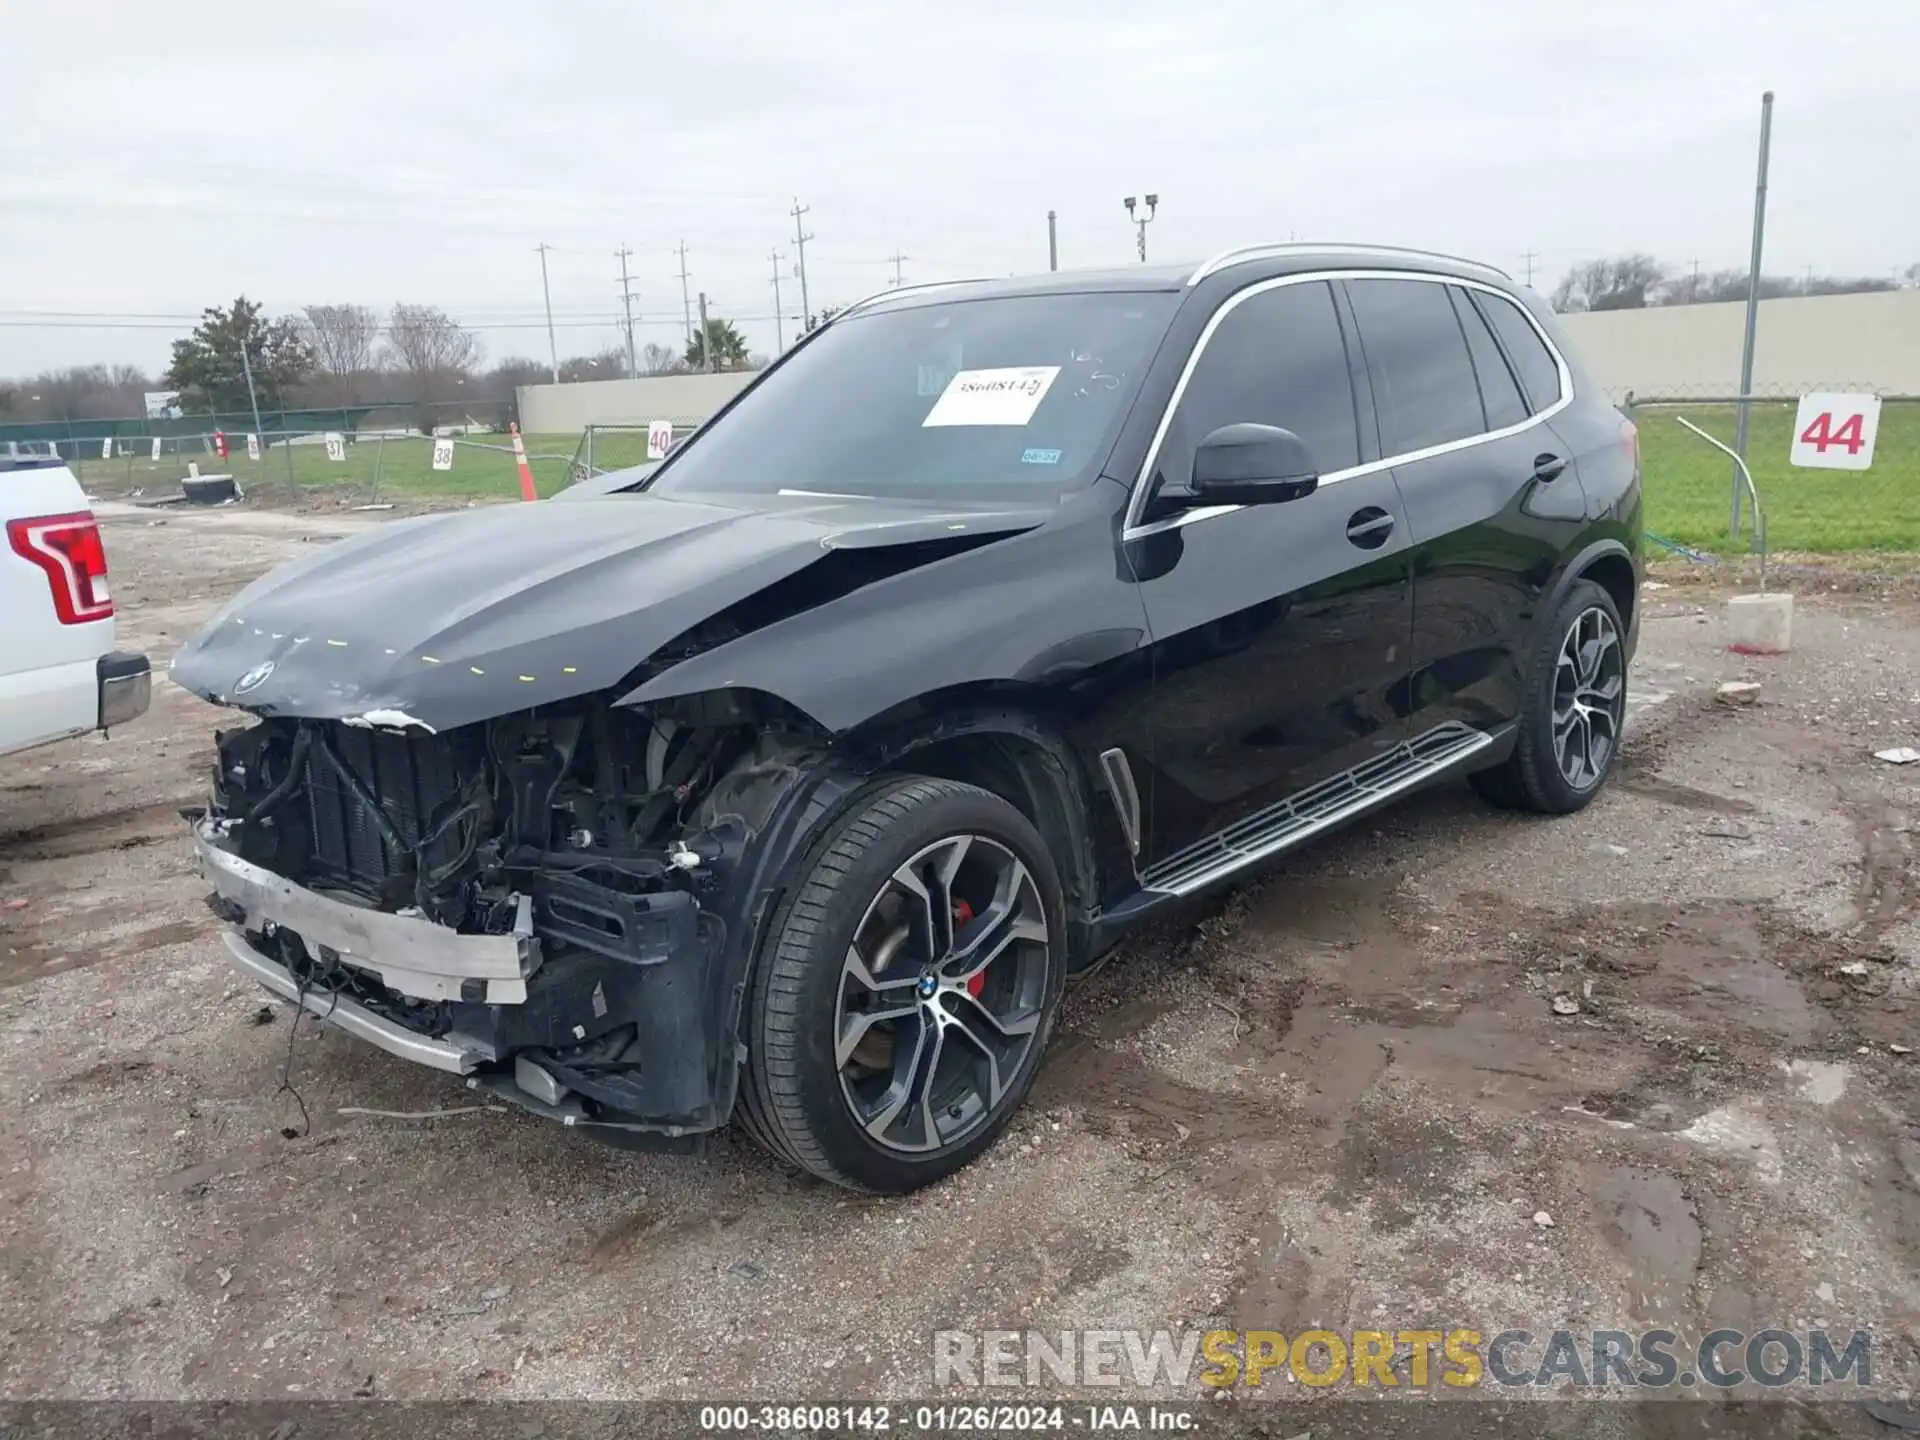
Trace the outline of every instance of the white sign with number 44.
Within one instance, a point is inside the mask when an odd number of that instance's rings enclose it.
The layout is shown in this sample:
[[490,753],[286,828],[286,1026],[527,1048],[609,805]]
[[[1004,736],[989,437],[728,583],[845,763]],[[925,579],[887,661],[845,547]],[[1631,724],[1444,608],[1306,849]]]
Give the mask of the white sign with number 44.
[[1813,393],[1800,397],[1790,453],[1792,466],[1866,471],[1871,465],[1881,406],[1880,397],[1867,394]]
[[647,443],[647,459],[656,460],[665,458],[673,443],[673,423],[669,420],[654,420],[649,423]]

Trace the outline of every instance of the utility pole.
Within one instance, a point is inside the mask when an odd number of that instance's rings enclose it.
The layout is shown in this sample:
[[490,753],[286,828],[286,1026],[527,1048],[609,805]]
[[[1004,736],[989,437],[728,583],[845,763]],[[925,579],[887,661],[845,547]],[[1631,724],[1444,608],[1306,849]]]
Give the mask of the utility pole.
[[1124,205],[1138,232],[1137,246],[1140,262],[1145,263],[1147,258],[1146,239],[1146,226],[1154,218],[1159,196],[1150,193],[1145,196],[1145,210],[1143,215],[1136,216],[1136,198],[1132,196],[1124,197]]
[[1058,260],[1056,214],[1056,210],[1051,209],[1047,212],[1048,232],[1049,268],[1052,272],[1058,270]]
[[[1761,276],[1773,92],[1763,92],[1753,225],[1735,441],[1736,452],[1743,460],[1746,454],[1749,424],[1749,405],[1746,399],[1751,393]],[[1743,482],[1737,464],[1733,469],[1730,534],[1737,537],[1740,531],[1743,493]]]
[[780,252],[775,248],[770,253],[772,268],[772,283],[774,295],[774,316],[776,327],[776,356],[784,351],[783,325],[781,311],[780,282],[780,271],[782,259]]
[[898,252],[888,258],[894,267],[894,274],[892,284],[896,289],[903,283],[902,267],[904,262],[912,257],[910,257]]
[[803,229],[802,218],[811,209],[800,205],[796,197],[791,214],[795,220],[797,253],[797,273],[801,289],[803,315],[810,321],[811,317],[805,262],[805,244],[815,237]]
[[621,295],[624,307],[627,354],[629,365],[628,374],[629,378],[637,377],[637,362],[635,347],[632,301],[637,297],[631,289],[627,262],[632,253],[624,243],[616,253],[621,265]]
[[559,384],[559,373],[557,357],[557,344],[554,331],[546,255],[551,247],[543,242],[535,247],[540,256],[547,328],[549,333],[551,370],[553,383]]
[[1698,296],[1698,286],[1701,262],[1696,258],[1691,261],[1691,276],[1689,284],[1688,297],[1688,303],[1696,303]]
[[244,333],[241,338],[241,344],[243,367],[256,434],[260,435],[260,442],[263,447],[269,443],[262,428],[256,392],[250,364],[248,338]]
[[1538,252],[1528,251],[1523,254],[1523,259],[1525,267],[1525,284],[1528,288],[1532,288],[1533,282],[1535,261],[1539,258]]
[[699,334],[702,355],[705,361],[705,368],[711,373],[717,372],[717,357],[709,324],[706,292],[701,291],[698,298],[700,327]]
[[683,329],[690,342],[693,334],[692,327],[691,304],[688,288],[689,272],[686,265],[687,248],[684,238],[679,245],[677,251],[681,267],[679,273],[683,294]]

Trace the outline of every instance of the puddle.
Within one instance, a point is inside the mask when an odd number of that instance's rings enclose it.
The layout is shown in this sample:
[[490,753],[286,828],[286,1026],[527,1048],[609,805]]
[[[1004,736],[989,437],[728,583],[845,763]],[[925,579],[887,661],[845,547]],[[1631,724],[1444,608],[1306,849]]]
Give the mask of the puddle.
[[1621,1167],[1603,1173],[1592,1189],[1592,1207],[1602,1239],[1629,1267],[1629,1292],[1636,1319],[1649,1321],[1674,1318],[1685,1313],[1688,1294],[1702,1254],[1703,1236],[1695,1208],[1678,1179],[1662,1172],[1636,1167]]

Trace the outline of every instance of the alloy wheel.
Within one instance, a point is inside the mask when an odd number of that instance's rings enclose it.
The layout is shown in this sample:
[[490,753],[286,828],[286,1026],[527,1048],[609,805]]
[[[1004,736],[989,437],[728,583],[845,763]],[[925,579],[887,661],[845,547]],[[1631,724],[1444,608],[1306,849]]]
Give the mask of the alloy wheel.
[[834,1020],[835,1060],[845,1100],[856,1122],[876,1144],[912,1154],[933,1151],[962,1141],[988,1122],[1029,1061],[1038,1037],[1052,958],[1044,902],[1028,867],[1004,844],[983,836],[963,833],[930,844],[897,868],[868,905],[843,962]]
[[1624,656],[1616,623],[1605,610],[1595,605],[1580,612],[1569,628],[1558,653],[1554,683],[1552,722],[1553,751],[1562,777],[1577,793],[1594,789],[1605,776],[1619,743],[1624,714],[1625,683]]

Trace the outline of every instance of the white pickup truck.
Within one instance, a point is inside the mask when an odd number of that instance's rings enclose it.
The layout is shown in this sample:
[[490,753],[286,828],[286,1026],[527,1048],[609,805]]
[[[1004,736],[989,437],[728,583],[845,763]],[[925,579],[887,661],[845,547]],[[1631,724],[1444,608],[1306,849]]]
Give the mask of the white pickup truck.
[[0,551],[0,755],[128,722],[149,708],[151,679],[148,657],[115,649],[115,623],[104,546],[87,498],[70,470],[56,459],[0,451],[0,517],[7,543]]

